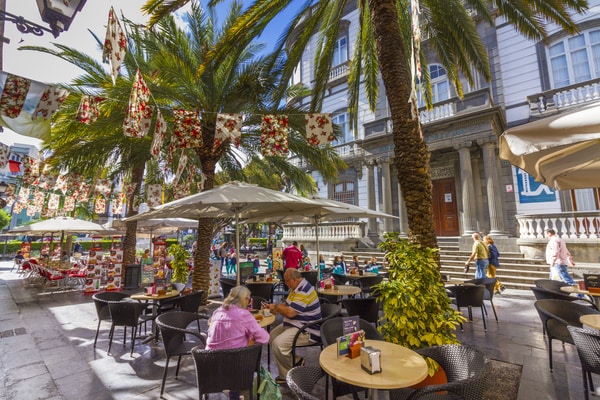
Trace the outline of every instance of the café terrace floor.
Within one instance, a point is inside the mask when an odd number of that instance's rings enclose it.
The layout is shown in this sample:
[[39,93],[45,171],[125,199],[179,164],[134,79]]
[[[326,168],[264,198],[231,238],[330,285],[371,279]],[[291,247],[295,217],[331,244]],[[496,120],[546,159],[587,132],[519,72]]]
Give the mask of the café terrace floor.
[[[13,262],[0,262],[0,399],[12,400],[129,399],[158,399],[165,358],[161,345],[148,345],[136,344],[133,358],[129,354],[129,348],[122,348],[122,328],[117,328],[111,356],[106,354],[109,323],[103,322],[96,349],[93,344],[97,322],[95,309],[91,297],[78,292],[39,294],[39,289],[25,287],[22,278],[10,271]],[[500,323],[495,322],[491,309],[487,332],[484,332],[479,310],[474,310],[475,322],[465,324],[465,333],[457,332],[463,344],[477,347],[494,359],[523,365],[518,400],[547,399],[583,399],[581,371],[577,354],[574,346],[555,343],[554,358],[555,368],[553,374],[549,371],[546,345],[544,341],[538,316],[533,306],[534,299],[530,292],[507,289],[503,294],[493,297]],[[192,359],[184,357],[178,382],[173,378],[176,359],[172,359],[164,399],[196,399],[195,374]],[[318,347],[305,350],[307,365],[318,365]],[[282,390],[284,400],[294,398],[284,386]],[[210,399],[227,399],[226,395],[211,395]],[[262,356],[266,366],[266,346]],[[276,368],[272,363],[271,372],[276,375]]]

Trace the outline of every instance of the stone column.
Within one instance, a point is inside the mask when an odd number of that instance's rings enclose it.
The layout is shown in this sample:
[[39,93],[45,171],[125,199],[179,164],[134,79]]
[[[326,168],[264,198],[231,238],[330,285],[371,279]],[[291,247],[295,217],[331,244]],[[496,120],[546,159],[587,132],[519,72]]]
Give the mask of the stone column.
[[[368,200],[367,207],[372,210],[376,210],[376,199],[374,169],[376,164],[375,160],[371,159],[366,161],[367,171],[367,198]],[[376,218],[369,218],[368,221],[368,237],[378,237],[377,226],[377,222]]]
[[408,230],[408,225],[406,207],[402,192],[400,182],[397,185],[398,192],[399,224],[399,232],[401,236],[407,236]]
[[488,204],[490,223],[490,234],[495,235],[506,235],[504,227],[504,219],[501,190],[499,179],[495,150],[496,142],[489,140],[478,140],[478,144],[482,147],[484,167],[488,200]]
[[459,154],[460,174],[462,193],[462,209],[463,235],[468,236],[476,232],[475,209],[475,193],[473,181],[473,175],[471,163],[471,157],[470,152],[471,142],[469,141],[455,146]]
[[[385,159],[380,159],[380,163],[382,172],[382,189],[383,211],[388,214],[393,214],[392,197],[391,176],[390,167],[390,163],[389,158],[383,158]],[[393,220],[385,217],[384,222],[384,232],[393,232]]]

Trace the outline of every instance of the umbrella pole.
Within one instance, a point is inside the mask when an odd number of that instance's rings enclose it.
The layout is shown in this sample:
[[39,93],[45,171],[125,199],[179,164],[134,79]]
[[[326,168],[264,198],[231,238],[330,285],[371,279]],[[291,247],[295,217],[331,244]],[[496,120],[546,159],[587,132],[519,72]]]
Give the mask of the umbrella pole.
[[320,262],[319,238],[319,231],[318,233],[319,227],[319,218],[315,216],[315,234],[316,250],[317,258],[316,263],[319,274],[320,279],[322,279],[321,273]]
[[235,218],[236,228],[236,267],[235,265],[236,271],[236,285],[239,286],[240,284],[241,277],[239,265],[240,265],[240,251],[239,230],[239,216],[237,213]]

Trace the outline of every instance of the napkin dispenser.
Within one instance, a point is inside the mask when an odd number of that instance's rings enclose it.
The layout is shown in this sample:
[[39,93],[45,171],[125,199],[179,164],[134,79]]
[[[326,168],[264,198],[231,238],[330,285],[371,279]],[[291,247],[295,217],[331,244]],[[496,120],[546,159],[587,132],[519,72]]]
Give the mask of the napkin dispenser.
[[360,348],[361,360],[361,366],[364,370],[370,374],[373,374],[382,372],[381,365],[381,350],[368,346],[364,346]]

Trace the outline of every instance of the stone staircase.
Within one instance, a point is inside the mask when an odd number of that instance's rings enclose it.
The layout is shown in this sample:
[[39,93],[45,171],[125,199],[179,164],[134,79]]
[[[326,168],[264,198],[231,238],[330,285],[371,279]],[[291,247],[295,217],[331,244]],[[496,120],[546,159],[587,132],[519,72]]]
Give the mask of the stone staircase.
[[[527,259],[520,253],[516,253],[504,252],[499,248],[501,256],[499,257],[500,267],[497,272],[497,276],[505,286],[507,288],[528,290],[529,287],[535,286],[534,281],[537,279],[544,279],[548,278],[549,268],[543,260],[531,259]],[[474,263],[472,263],[469,273],[464,274],[464,263],[469,258],[470,252],[466,251],[460,251],[458,244],[458,237],[438,237],[438,244],[440,249],[441,269],[441,273],[447,275],[451,278],[462,279],[470,279],[474,278]],[[379,262],[383,262],[384,253],[377,249],[357,248],[350,252],[343,252],[347,260],[351,260],[353,255],[358,255],[361,265],[365,258],[377,257]]]

